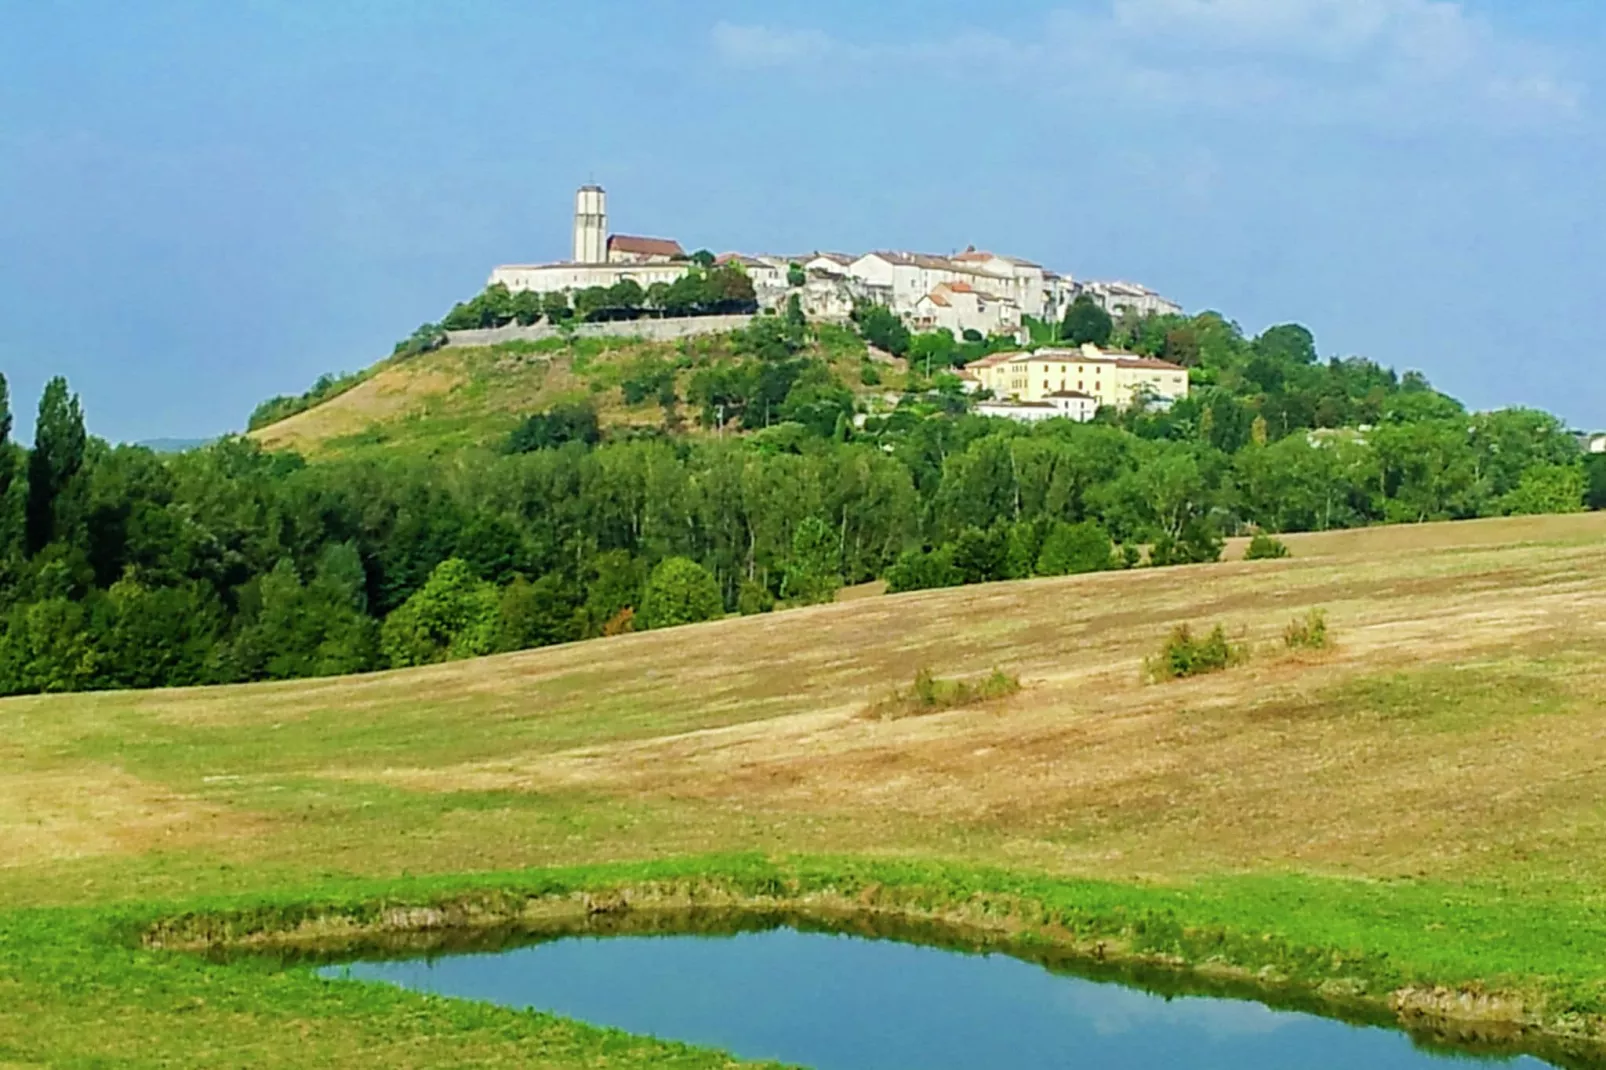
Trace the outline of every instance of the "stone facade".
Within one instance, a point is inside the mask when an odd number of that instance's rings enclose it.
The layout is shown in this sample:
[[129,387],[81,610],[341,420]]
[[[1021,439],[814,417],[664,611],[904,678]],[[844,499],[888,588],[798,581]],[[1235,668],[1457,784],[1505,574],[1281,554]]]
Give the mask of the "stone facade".
[[1076,349],[1040,349],[1033,352],[995,354],[965,366],[964,376],[992,392],[995,397],[1020,402],[1045,402],[1059,395],[1080,394],[1094,398],[1098,405],[1124,409],[1141,400],[1146,403],[1167,406],[1189,394],[1188,370],[1178,365],[1133,354],[1108,351],[1089,345]]

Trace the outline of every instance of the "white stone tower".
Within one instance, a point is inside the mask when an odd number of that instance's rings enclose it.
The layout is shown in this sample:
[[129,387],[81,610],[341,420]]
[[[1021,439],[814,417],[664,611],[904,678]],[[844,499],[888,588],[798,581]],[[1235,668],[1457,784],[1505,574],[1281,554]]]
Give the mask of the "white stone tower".
[[577,263],[588,264],[598,264],[606,262],[607,256],[606,242],[607,226],[605,190],[597,185],[587,185],[580,188],[577,194],[574,233],[573,261]]

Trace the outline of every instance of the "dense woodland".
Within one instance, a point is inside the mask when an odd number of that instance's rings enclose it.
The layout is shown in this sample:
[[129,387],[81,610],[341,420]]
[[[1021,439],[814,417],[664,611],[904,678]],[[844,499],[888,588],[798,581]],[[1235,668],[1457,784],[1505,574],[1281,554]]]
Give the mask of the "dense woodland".
[[[842,383],[819,353],[844,338],[792,316],[763,317],[737,340],[734,358],[681,371],[649,361],[626,372],[623,389],[664,405],[662,432],[611,438],[584,401],[535,414],[498,450],[431,459],[400,448],[376,458],[311,462],[237,438],[171,457],[88,437],[78,401],[58,378],[43,393],[32,449],[9,442],[12,415],[0,379],[0,692],[13,693],[275,679],[403,666],[830,600],[840,586],[885,577],[893,590],[1218,559],[1224,536],[1606,507],[1606,458],[1582,456],[1577,439],[1549,414],[1521,409],[1472,415],[1414,373],[1401,377],[1364,359],[1318,360],[1310,333],[1291,325],[1249,339],[1216,314],[1113,323],[1081,310],[1077,321],[1033,331],[1127,346],[1188,365],[1195,394],[1166,411],[1103,412],[1091,425],[1057,421],[1029,427],[974,416],[948,368],[994,346],[990,340],[925,335],[891,340],[909,353],[909,388],[898,407],[855,428],[851,415],[876,366],[865,360],[863,383]],[[860,331],[884,334],[889,326],[871,315]]]

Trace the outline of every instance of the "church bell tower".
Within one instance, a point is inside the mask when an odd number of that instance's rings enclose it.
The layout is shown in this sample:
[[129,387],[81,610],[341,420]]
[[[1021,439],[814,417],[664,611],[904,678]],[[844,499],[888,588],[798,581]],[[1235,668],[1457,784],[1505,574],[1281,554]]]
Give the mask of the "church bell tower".
[[585,264],[599,264],[607,261],[606,237],[607,233],[606,196],[604,189],[597,185],[587,185],[580,188],[577,194],[574,233],[573,262]]

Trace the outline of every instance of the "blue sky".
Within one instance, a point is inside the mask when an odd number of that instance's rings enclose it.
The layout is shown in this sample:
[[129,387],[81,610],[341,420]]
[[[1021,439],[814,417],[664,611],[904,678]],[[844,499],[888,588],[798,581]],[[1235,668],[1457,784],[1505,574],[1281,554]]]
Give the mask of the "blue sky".
[[1196,309],[1219,308],[1251,331],[1292,319],[1313,327],[1324,355],[1357,354],[1416,369],[1474,406],[1541,405],[1587,428],[1606,427],[1606,199],[1600,70],[1606,70],[1606,6],[1587,0],[1069,0],[1056,4],[912,0],[710,3],[357,0],[143,0],[139,3],[0,0],[0,356],[25,436],[43,379],[64,373],[83,396],[93,431],[115,440],[209,435],[240,427],[256,401],[384,356],[393,341],[478,289],[493,264],[566,256],[574,186],[591,179],[608,186],[613,227],[725,251],[985,247],[1030,257],[1077,276],[1142,280]]

